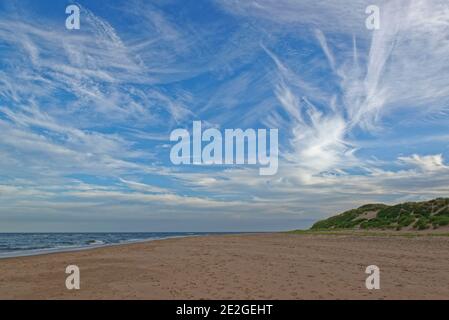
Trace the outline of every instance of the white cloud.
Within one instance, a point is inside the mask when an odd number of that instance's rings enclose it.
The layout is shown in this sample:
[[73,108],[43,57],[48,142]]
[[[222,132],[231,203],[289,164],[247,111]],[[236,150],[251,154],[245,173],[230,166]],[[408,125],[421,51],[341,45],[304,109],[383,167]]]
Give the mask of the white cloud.
[[156,193],[171,193],[171,191],[165,188],[161,188],[156,186],[133,181],[131,181],[120,178],[120,181],[131,188],[131,189],[143,192]]
[[398,157],[399,160],[404,163],[425,171],[432,171],[430,172],[445,170],[449,169],[449,167],[444,164],[444,160],[442,154],[434,155],[421,156],[419,155],[415,154],[409,157]]

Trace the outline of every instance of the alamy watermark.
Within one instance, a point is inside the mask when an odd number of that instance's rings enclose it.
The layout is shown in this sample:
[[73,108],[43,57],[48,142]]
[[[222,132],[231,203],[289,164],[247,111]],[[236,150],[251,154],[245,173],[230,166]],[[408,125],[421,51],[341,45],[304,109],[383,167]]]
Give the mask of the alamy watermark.
[[374,5],[370,5],[366,8],[365,13],[369,15],[366,19],[365,21],[365,25],[368,30],[379,30],[380,28],[380,9],[378,6]]
[[366,278],[365,285],[368,290],[374,290],[372,289],[379,290],[380,288],[380,270],[378,266],[374,265],[371,265],[366,268],[365,273],[370,275]]
[[203,131],[201,121],[193,121],[192,135],[187,129],[175,129],[170,136],[170,141],[177,143],[171,147],[170,158],[171,162],[176,165],[241,165],[245,164],[252,165],[260,165],[259,171],[260,175],[275,175],[278,170],[278,129],[258,129],[248,129],[244,130],[240,129],[224,129],[224,138],[222,132],[215,128],[209,128]]
[[70,275],[66,278],[65,284],[67,289],[70,290],[79,290],[80,288],[80,270],[78,266],[74,265],[70,265],[66,267],[65,273]]
[[76,5],[68,5],[65,12],[69,15],[66,19],[65,25],[68,30],[79,30],[80,28],[80,8]]

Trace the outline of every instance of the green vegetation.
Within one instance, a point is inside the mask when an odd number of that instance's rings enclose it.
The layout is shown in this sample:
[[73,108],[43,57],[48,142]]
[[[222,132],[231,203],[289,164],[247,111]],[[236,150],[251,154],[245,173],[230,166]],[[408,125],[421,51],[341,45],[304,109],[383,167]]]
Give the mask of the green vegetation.
[[395,232],[395,230],[387,231],[368,230],[364,230],[342,229],[338,230],[334,230],[296,230],[287,232],[288,234],[305,235],[321,235],[344,236],[351,236],[382,237],[397,237],[414,238],[423,236],[430,237],[449,237],[449,232],[427,233],[421,233],[416,230],[408,232]]
[[449,225],[449,198],[438,198],[430,201],[420,202],[409,202],[392,206],[381,204],[369,204],[344,212],[340,214],[318,222],[313,225],[311,230],[327,230],[358,229],[367,230],[371,229],[392,230],[400,230],[404,229],[411,230],[424,230],[432,228],[436,229],[440,227]]

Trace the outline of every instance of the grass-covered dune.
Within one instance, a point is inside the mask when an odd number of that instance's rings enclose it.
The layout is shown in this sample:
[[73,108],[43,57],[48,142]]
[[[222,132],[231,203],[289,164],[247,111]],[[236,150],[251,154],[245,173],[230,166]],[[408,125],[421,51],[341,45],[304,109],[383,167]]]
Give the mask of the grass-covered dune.
[[383,204],[368,204],[355,209],[350,210],[316,223],[312,226],[311,230],[359,229],[387,229],[402,230],[400,229],[413,230],[437,229],[440,227],[449,225],[449,198],[438,198],[433,200],[421,202],[409,202],[390,206]]

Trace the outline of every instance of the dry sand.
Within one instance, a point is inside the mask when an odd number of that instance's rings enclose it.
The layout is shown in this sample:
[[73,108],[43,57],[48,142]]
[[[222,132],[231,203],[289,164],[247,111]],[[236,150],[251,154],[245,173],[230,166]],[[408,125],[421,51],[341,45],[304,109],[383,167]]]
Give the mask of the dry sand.
[[[449,237],[420,237],[416,238],[319,235],[259,234],[198,237],[165,240],[80,251],[0,260],[0,299],[316,299],[449,299]],[[68,291],[65,287],[65,267],[70,264],[79,265],[81,272],[81,291]],[[365,267],[373,263],[381,268],[381,289],[369,291],[365,287]]]

